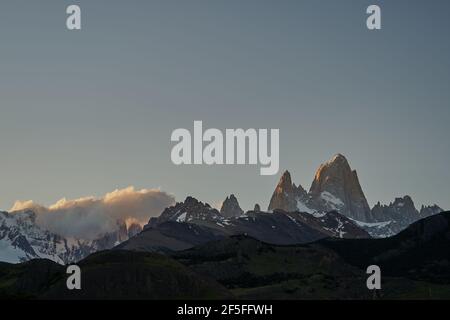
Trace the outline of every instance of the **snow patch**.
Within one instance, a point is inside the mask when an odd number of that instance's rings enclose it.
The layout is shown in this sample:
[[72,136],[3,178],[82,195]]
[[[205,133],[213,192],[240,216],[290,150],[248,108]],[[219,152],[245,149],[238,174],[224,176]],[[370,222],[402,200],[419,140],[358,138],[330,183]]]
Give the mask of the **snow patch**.
[[[312,215],[316,218],[322,218],[326,216],[327,214],[327,212],[322,212],[316,211],[318,212],[314,212]],[[322,221],[323,223],[323,218]]]
[[339,219],[338,221],[338,225],[337,230],[339,233],[339,238],[343,238],[346,232],[344,231],[343,230],[344,225],[342,221],[342,220]]
[[6,241],[2,240],[0,240],[0,261],[10,263],[17,263],[22,262],[19,260],[27,258],[23,251],[19,249],[16,248]]
[[297,209],[301,212],[305,212],[310,214],[314,214],[316,211],[312,209],[307,206],[301,201],[298,198],[297,201]]
[[186,217],[187,213],[185,212],[183,213],[179,216],[177,217],[176,222],[184,222],[186,221]]
[[341,200],[330,193],[326,191],[323,191],[320,196],[321,198],[329,204],[335,209],[339,209],[340,207],[344,206],[344,204]]
[[371,223],[365,222],[360,221],[349,218],[351,220],[361,227],[374,228],[383,228],[387,226],[393,222],[390,220],[388,221]]

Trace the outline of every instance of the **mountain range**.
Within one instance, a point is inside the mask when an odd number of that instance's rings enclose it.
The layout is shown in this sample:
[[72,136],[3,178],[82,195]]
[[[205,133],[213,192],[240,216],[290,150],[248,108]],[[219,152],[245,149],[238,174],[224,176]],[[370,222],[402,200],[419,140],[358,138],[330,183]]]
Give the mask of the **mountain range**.
[[36,223],[36,213],[31,210],[24,210],[11,213],[4,212],[0,212],[0,261],[14,263],[27,261],[32,259],[43,258],[48,259],[61,264],[65,264],[78,261],[90,254],[102,250],[109,249],[132,237],[142,230],[141,226],[137,224],[132,224],[127,226],[125,222],[118,222],[116,230],[112,232],[101,235],[98,239],[93,240],[77,239],[68,239],[44,229]]
[[346,158],[342,154],[338,154],[319,167],[308,192],[300,185],[293,183],[289,171],[284,171],[272,195],[267,211],[262,211],[257,203],[254,209],[244,213],[234,195],[227,197],[223,203],[220,211],[192,197],[187,197],[185,201],[165,209],[159,217],[151,218],[141,233],[118,246],[119,249],[163,252],[183,250],[215,240],[235,235],[246,235],[264,242],[281,245],[302,244],[326,238],[342,238],[355,239],[375,237],[388,237],[397,234],[413,222],[444,211],[436,205],[421,207],[420,211],[416,209],[412,200],[408,195],[398,199],[388,205],[377,204],[370,209],[355,170],[352,170]]
[[95,252],[116,247],[117,250],[127,250],[166,253],[166,254],[188,249],[214,241],[223,240],[233,236],[242,235],[275,245],[290,245],[308,243],[328,238],[361,239],[375,237],[389,237],[397,234],[416,221],[439,213],[443,211],[438,205],[424,206],[417,210],[410,196],[399,197],[387,205],[377,204],[371,209],[368,204],[357,175],[343,155],[338,154],[319,167],[309,190],[293,183],[289,170],[283,173],[273,193],[267,210],[263,211],[257,203],[253,210],[245,212],[240,206],[238,200],[233,194],[227,197],[219,210],[192,197],[188,197],[183,201],[165,209],[159,217],[152,217],[142,230],[140,225],[128,225],[123,221],[118,221],[115,231],[100,235],[97,239],[68,239],[47,230],[36,223],[36,213],[31,210],[26,210],[8,213],[0,211],[0,261],[13,262],[21,262],[37,258],[45,258],[61,264],[65,264],[78,261]]
[[[83,271],[83,289],[70,291],[65,288],[66,276],[65,267],[46,259],[39,259],[17,264],[0,263],[0,299],[24,298],[31,299],[274,299],[450,299],[450,212],[444,212],[418,221],[393,237],[381,239],[357,239],[327,238],[306,244],[278,245],[267,243],[245,235],[238,235],[207,242],[190,249],[163,254],[159,253],[117,249],[95,253],[77,263]],[[373,264],[378,265],[382,271],[382,289],[375,292],[366,289],[366,267]]]
[[236,208],[234,212],[224,216],[216,209],[191,197],[186,198],[186,200],[164,210],[160,217],[151,219],[141,233],[119,245],[117,249],[164,252],[182,250],[201,244],[235,235],[246,235],[270,243],[283,245],[305,243],[328,237],[355,238],[367,238],[371,236],[348,218],[334,211],[326,213],[311,214],[302,212],[286,212],[282,210],[276,210],[272,212],[250,211],[243,213],[239,206],[235,197],[231,195],[222,205],[222,209],[231,207]]
[[442,212],[444,210],[437,205],[427,206],[422,205],[420,211],[416,209],[413,200],[407,195],[396,199],[388,205],[382,205],[378,202],[371,210],[369,206],[359,181],[356,170],[352,170],[346,158],[342,154],[337,154],[332,159],[319,166],[308,193],[301,185],[296,186],[292,181],[289,171],[284,172],[273,194],[268,208],[269,210],[282,209],[289,212],[298,211],[311,213],[336,211],[350,219],[369,233],[372,237],[388,237],[398,233],[412,223],[420,219]]

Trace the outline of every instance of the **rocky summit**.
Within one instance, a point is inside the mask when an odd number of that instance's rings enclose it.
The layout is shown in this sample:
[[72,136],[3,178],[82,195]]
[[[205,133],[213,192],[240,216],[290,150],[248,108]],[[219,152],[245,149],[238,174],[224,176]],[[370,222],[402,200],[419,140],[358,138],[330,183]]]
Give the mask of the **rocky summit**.
[[435,215],[443,211],[438,205],[417,207],[410,196],[399,197],[387,205],[379,203],[370,209],[356,173],[343,155],[337,154],[318,168],[308,193],[300,184],[293,183],[289,170],[283,173],[274,191],[267,211],[262,210],[258,204],[254,206],[254,210],[244,212],[234,194],[227,197],[219,210],[190,196],[183,201],[166,208],[159,217],[152,217],[142,231],[140,224],[127,224],[123,221],[117,221],[116,228],[94,240],[78,239],[68,239],[47,230],[36,222],[36,214],[29,210],[9,213],[0,211],[0,261],[19,262],[37,258],[46,258],[61,264],[75,262],[94,252],[115,247],[130,250],[163,252],[164,253],[187,249],[197,245],[237,235],[247,235],[264,242],[282,245],[290,245],[310,242],[329,237],[351,239],[377,237],[389,237],[397,234],[418,220]]
[[195,197],[188,196],[184,202],[179,202],[174,205],[169,207],[165,209],[159,217],[152,217],[149,222],[144,228],[154,227],[165,222],[171,221],[178,222],[189,222],[215,220],[223,216],[221,214],[217,209],[211,207],[208,203],[204,203],[194,198]]
[[365,196],[360,185],[356,170],[351,169],[347,160],[342,154],[337,154],[330,160],[320,166],[316,173],[309,192],[312,199],[320,209],[327,211],[332,210],[336,210],[348,217],[356,220],[369,222],[374,220]]
[[[377,222],[373,224],[371,234],[374,236],[391,236],[398,233],[414,222],[427,217],[443,212],[444,210],[437,205],[427,206],[422,205],[420,211],[416,208],[411,196],[405,195],[407,196],[395,198],[394,201],[387,205],[383,205],[378,202],[372,209],[372,215]],[[380,224],[387,224],[382,228],[373,226],[379,226]]]
[[330,160],[319,167],[316,173],[308,194],[300,185],[298,187],[292,183],[290,174],[287,170],[281,178],[272,196],[269,206],[269,210],[282,209],[287,211],[324,212],[335,210],[344,215],[352,219],[369,222],[373,220],[370,208],[360,185],[356,171],[352,170],[346,158],[342,154],[337,154]]
[[350,219],[370,233],[373,237],[385,237],[394,235],[404,229],[412,223],[420,219],[442,212],[444,210],[436,205],[421,207],[420,211],[415,208],[413,200],[408,195],[397,199],[388,205],[376,204],[371,210],[368,204],[358,178],[357,172],[351,168],[346,158],[342,154],[337,154],[324,164],[320,165],[316,172],[308,193],[300,185],[296,186],[292,181],[290,172],[286,170],[281,177],[273,193],[268,209],[272,211],[278,209],[290,212],[300,211],[312,214],[336,211]]
[[188,249],[197,245],[236,235],[247,235],[268,243],[286,245],[305,243],[329,237],[342,238],[371,238],[368,233],[351,220],[335,211],[320,213],[291,212],[277,209],[271,212],[264,212],[256,205],[254,211],[243,212],[235,196],[233,194],[225,200],[220,212],[206,204],[192,197],[187,197],[186,200],[164,210],[160,217],[151,218],[149,222],[144,228],[143,232],[119,245],[116,249],[157,252],[164,253]]
[[234,194],[232,194],[228,197],[227,197],[223,203],[220,211],[221,215],[228,218],[241,216],[244,212],[241,208]]
[[[276,187],[269,204],[268,210],[272,211],[276,209],[280,209],[289,212],[298,211],[296,210],[303,209],[299,205],[308,201],[307,193],[300,184],[298,187],[292,182],[290,171],[285,171]],[[306,210],[300,210],[303,211],[308,211],[307,207]]]

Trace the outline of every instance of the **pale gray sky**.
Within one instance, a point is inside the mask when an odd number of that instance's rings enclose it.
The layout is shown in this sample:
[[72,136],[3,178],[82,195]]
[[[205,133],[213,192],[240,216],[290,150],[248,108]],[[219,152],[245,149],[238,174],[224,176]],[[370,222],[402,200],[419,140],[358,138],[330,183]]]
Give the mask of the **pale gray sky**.
[[[233,192],[248,210],[256,202],[266,207],[276,183],[284,169],[290,169],[295,182],[309,188],[316,168],[335,153],[343,153],[358,172],[362,186],[371,205],[377,201],[388,202],[405,194],[410,194],[418,205],[435,203],[450,209],[449,182],[450,58],[450,1],[399,1],[271,0],[108,1],[8,0],[0,4],[0,209],[8,210],[17,199],[50,204],[63,197],[100,196],[109,191],[131,185],[141,188],[161,187],[181,200],[188,194],[215,205]],[[260,176],[258,166],[231,167],[175,166],[170,162],[170,133],[177,128],[192,128],[193,120],[203,120],[204,127],[229,128],[280,128],[280,173],[275,176]],[[83,31],[71,32],[65,29],[65,7],[75,2],[82,7]],[[365,8],[374,3],[381,5],[383,29],[372,33],[365,28]]]

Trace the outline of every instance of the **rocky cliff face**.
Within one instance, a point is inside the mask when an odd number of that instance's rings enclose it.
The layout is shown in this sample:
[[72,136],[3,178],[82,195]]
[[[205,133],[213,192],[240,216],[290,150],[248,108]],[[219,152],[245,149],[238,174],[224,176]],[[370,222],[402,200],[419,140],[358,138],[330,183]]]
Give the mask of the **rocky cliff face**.
[[118,246],[118,249],[166,252],[184,250],[200,244],[236,235],[246,235],[268,243],[288,245],[302,243],[306,243],[329,237],[344,238],[370,238],[370,235],[351,220],[335,211],[323,213],[288,212],[277,209],[272,212],[262,212],[257,205],[254,210],[240,214],[241,210],[235,197],[228,197],[222,212],[231,212],[230,217],[225,216],[207,204],[188,196],[186,200],[164,210],[163,214],[157,218],[152,218],[141,233]]
[[234,195],[233,194],[228,197],[227,197],[223,203],[220,211],[221,215],[227,218],[236,217],[241,216],[244,212],[239,205],[238,201]]
[[388,221],[393,220],[401,222],[408,225],[415,221],[417,221],[420,217],[418,210],[416,209],[413,201],[410,196],[406,195],[407,196],[397,198],[392,202],[388,205],[381,205],[379,201],[372,209],[372,215],[379,221]]
[[180,222],[187,222],[216,220],[217,218],[222,217],[220,213],[217,209],[213,208],[208,204],[200,201],[192,197],[187,197],[184,202],[179,202],[174,205],[165,209],[159,217],[155,217],[151,218],[148,224],[144,228],[154,227],[165,222],[171,221]]
[[289,212],[299,211],[314,214],[335,211],[353,220],[373,236],[378,237],[385,237],[395,235],[412,223],[420,219],[439,213],[443,211],[438,205],[422,206],[419,212],[416,208],[410,196],[398,198],[388,205],[382,205],[378,202],[371,210],[368,204],[355,170],[352,170],[346,158],[342,154],[337,154],[327,162],[321,165],[316,172],[313,182],[308,193],[300,186],[296,187],[292,182],[290,173],[286,171],[282,176],[272,196],[269,206],[269,210],[280,209]]
[[[303,189],[301,185],[297,186],[292,182],[291,175],[289,171],[285,171],[276,187],[274,192],[271,198],[268,210],[272,211],[276,209],[280,209],[289,212],[293,212],[301,209],[303,205],[308,202],[308,197],[307,192]],[[308,211],[307,209],[302,211]]]
[[[386,223],[386,228],[379,229],[380,232],[385,234],[378,234],[372,232],[372,236],[378,236],[393,235],[398,233],[406,228],[411,224],[419,220],[445,211],[436,205],[430,206],[426,206],[422,205],[421,210],[417,210],[411,197],[407,195],[407,196],[395,198],[395,200],[388,205],[383,205],[378,202],[372,209],[372,216],[379,222]],[[387,233],[384,229],[389,229]]]
[[281,178],[272,196],[269,206],[269,210],[280,209],[287,211],[318,212],[326,212],[334,210],[350,218],[360,221],[373,221],[370,209],[364,194],[360,185],[356,171],[352,171],[345,157],[339,154],[318,168],[308,194],[300,185],[297,187],[292,183],[290,174],[287,170]]
[[423,218],[438,214],[444,211],[444,210],[435,204],[430,206],[424,206],[423,204],[419,213],[420,217]]
[[348,217],[360,221],[370,222],[374,220],[365,196],[360,185],[356,171],[351,169],[347,160],[342,154],[338,154],[329,161],[321,165],[317,171],[309,193],[312,199],[318,208],[326,211],[335,210]]

